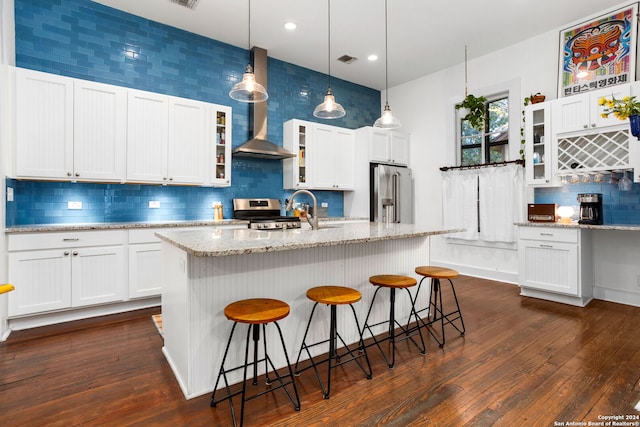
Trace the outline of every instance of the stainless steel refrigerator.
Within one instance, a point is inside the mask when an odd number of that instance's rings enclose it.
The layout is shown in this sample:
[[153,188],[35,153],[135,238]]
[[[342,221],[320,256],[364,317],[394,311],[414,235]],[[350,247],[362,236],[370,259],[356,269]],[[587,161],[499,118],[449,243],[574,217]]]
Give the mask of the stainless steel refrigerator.
[[370,166],[370,220],[375,222],[398,223],[413,223],[413,182],[411,168],[372,163]]

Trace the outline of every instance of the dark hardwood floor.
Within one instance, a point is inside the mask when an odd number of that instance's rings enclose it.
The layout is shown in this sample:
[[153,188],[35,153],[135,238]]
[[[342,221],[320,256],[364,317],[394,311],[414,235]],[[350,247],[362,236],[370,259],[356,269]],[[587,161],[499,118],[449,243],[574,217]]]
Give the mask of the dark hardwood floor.
[[[514,285],[461,276],[455,281],[468,332],[463,338],[449,328],[444,350],[425,334],[428,354],[422,355],[406,341],[398,345],[396,367],[388,370],[375,347],[369,348],[374,374],[368,381],[352,362],[337,369],[330,399],[324,400],[311,369],[298,378],[302,409],[296,413],[281,390],[248,402],[245,426],[492,426],[552,426],[570,422],[599,422],[603,416],[629,416],[634,423],[640,413],[634,407],[640,399],[640,308],[595,300],[584,308],[520,297]],[[225,403],[211,409],[208,396],[185,400],[161,351],[162,341],[151,320],[154,309],[13,333],[0,347],[0,426],[230,426],[229,404]]]

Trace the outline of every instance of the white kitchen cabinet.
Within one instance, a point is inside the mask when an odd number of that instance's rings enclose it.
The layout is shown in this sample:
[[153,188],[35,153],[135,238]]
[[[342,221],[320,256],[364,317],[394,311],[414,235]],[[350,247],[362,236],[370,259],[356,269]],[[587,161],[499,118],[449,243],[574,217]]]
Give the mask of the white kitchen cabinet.
[[559,185],[557,181],[554,166],[554,158],[551,128],[551,102],[545,102],[530,105],[525,108],[525,144],[526,180],[528,185],[539,187]]
[[15,176],[22,177],[68,179],[67,174],[73,170],[73,90],[74,92],[73,79],[66,77],[17,68],[16,73],[16,133],[15,156]]
[[283,159],[283,185],[285,189],[296,189],[303,188],[323,190],[334,190],[338,191],[353,190],[355,183],[354,165],[355,161],[355,134],[353,130],[294,119],[284,124],[284,148],[299,154],[296,158]]
[[34,233],[8,236],[9,266],[9,280],[20,285],[9,296],[9,316],[19,316],[63,309],[67,309],[105,303],[123,301],[126,297],[126,288],[127,284],[125,250],[126,237],[124,230],[72,232],[58,233]]
[[630,95],[630,84],[614,86],[580,95],[576,95],[556,100],[553,106],[553,131],[557,134],[562,134],[570,132],[586,132],[593,133],[612,126],[626,125],[628,128],[628,120],[621,121],[612,115],[606,118],[600,117],[604,107],[598,105],[598,100],[602,97],[621,99]]
[[518,273],[518,279],[522,295],[575,305],[584,306],[592,299],[593,291],[593,281],[591,241],[591,235],[589,230],[584,230],[556,227],[519,226],[518,253],[519,264]]
[[16,69],[17,89],[16,97],[17,119],[16,158],[16,177],[26,178],[103,181],[124,181],[126,134],[126,88],[75,79],[23,69]]
[[169,183],[171,177],[167,175],[168,136],[169,105],[169,98],[164,95],[134,90],[128,90],[127,148],[127,181],[158,183]]
[[164,230],[160,228],[129,229],[128,236],[129,269],[128,273],[129,281],[129,298],[137,298],[142,297],[157,296],[161,294],[162,286],[162,275],[163,269],[157,267],[162,264],[161,257],[161,245],[160,240],[154,233]]
[[369,139],[368,143],[369,147],[369,161],[392,164],[405,165],[409,165],[409,135],[398,131],[388,130],[369,127],[365,127]]

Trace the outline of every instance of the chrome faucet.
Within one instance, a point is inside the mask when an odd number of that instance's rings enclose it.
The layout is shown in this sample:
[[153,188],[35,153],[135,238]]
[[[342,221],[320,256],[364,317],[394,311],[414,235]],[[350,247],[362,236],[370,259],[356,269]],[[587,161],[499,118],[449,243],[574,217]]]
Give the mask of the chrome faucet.
[[314,216],[310,215],[307,211],[306,217],[307,221],[310,225],[313,230],[318,229],[317,206],[317,201],[315,195],[309,191],[304,189],[301,189],[294,192],[291,196],[286,205],[285,210],[288,212],[293,209],[293,205],[294,199],[297,195],[301,193],[309,195],[311,197],[313,204],[313,208]]

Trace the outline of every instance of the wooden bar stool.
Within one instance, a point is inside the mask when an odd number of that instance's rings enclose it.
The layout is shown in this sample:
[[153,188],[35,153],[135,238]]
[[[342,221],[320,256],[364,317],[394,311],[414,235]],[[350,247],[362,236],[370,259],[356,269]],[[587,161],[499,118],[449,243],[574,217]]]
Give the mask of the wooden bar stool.
[[[368,330],[372,337],[374,342],[368,346],[375,344],[379,349],[389,368],[393,368],[395,363],[395,344],[406,339],[410,339],[416,346],[422,354],[425,354],[425,345],[420,330],[419,318],[415,309],[414,301],[408,288],[415,286],[417,282],[415,278],[399,275],[376,275],[369,278],[370,283],[377,287],[370,305],[369,310],[364,325],[362,335],[364,335],[364,331]],[[409,324],[412,316],[416,319],[416,327],[412,329],[403,326],[395,319],[395,293],[396,289],[404,289],[407,293],[411,302],[411,309],[409,315]],[[369,318],[376,298],[381,288],[387,288],[390,292],[390,300],[389,319],[381,322],[369,325]],[[385,338],[378,340],[372,332],[371,328],[388,322],[388,332]],[[387,340],[391,342],[391,362],[379,344]],[[401,338],[396,338],[395,327],[399,326],[405,336]],[[412,338],[416,333],[420,338],[421,346]]]
[[[217,403],[229,399],[234,426],[237,425],[232,397],[241,394],[241,403],[240,426],[243,426],[244,414],[244,406],[247,401],[283,387],[297,412],[300,408],[300,401],[282,333],[277,321],[286,317],[290,311],[290,306],[281,300],[257,298],[238,301],[227,305],[224,310],[224,315],[230,320],[234,321],[211,399],[211,406],[215,407]],[[266,323],[273,323],[277,328],[285,357],[288,371],[287,375],[279,375],[267,352],[266,333]],[[230,369],[224,368],[232,338],[236,327],[240,323],[248,324],[244,364]],[[273,382],[269,375],[269,365],[279,385],[247,397],[246,390],[247,371],[250,364],[253,368],[253,385],[257,385],[257,365],[263,360],[265,364],[266,385],[270,386]],[[242,389],[232,394],[226,374],[243,368],[243,378]],[[226,395],[217,401],[215,397],[221,376],[224,380]],[[258,359],[258,343],[260,339],[260,328],[262,324],[262,329],[264,349],[264,359]],[[253,360],[249,363],[250,337],[253,337]],[[287,389],[286,385],[292,385],[294,395]]]
[[[369,380],[372,376],[371,366],[367,355],[355,309],[352,304],[361,300],[362,296],[360,292],[351,288],[339,286],[320,286],[309,289],[306,294],[307,298],[315,302],[312,309],[294,369],[295,374],[298,375],[305,370],[313,368],[322,390],[324,399],[330,398],[331,376],[332,369],[354,360]],[[350,348],[337,331],[337,305],[349,305],[353,314],[355,325],[360,335],[357,347]],[[306,341],[313,317],[318,304],[325,304],[330,306],[330,326],[328,339],[307,345]],[[329,351],[326,359],[318,362],[314,360],[308,349],[329,342]],[[317,368],[317,366],[324,363],[328,363],[326,390]],[[303,350],[305,350],[312,364],[302,369],[297,369]],[[341,355],[338,351],[338,339],[345,350]],[[361,357],[365,359],[367,368],[360,362]],[[348,355],[348,359],[342,359]]]
[[[445,337],[444,326],[448,324],[452,325],[462,336],[466,331],[462,315],[452,279],[458,277],[459,273],[455,270],[441,267],[427,266],[421,266],[414,269],[417,274],[423,276],[418,287],[416,292],[415,301],[417,302],[422,282],[426,279],[431,279],[431,288],[428,306],[417,311],[419,313],[428,309],[428,314],[426,322],[421,316],[420,320],[432,336],[438,343],[441,348],[445,345]],[[441,279],[445,279],[449,282],[456,306],[454,310],[445,314],[442,299]],[[440,322],[441,338],[436,335],[430,326],[437,322]],[[459,319],[459,325],[453,322]]]

